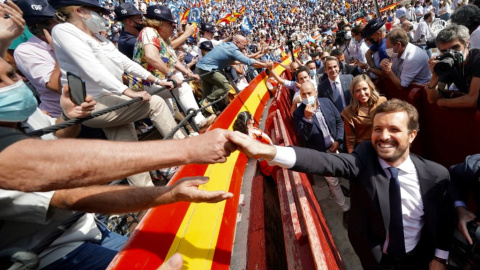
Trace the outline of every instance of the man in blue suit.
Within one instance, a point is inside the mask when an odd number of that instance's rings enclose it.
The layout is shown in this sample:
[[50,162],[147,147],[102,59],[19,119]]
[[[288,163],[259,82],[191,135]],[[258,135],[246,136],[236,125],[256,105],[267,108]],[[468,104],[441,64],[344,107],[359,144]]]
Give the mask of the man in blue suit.
[[[307,81],[300,86],[300,96],[302,99],[302,103],[293,113],[293,117],[295,124],[298,137],[303,143],[307,147],[318,151],[336,153],[340,145],[343,141],[344,135],[344,125],[339,113],[334,104],[327,98],[318,98],[313,82]],[[331,193],[335,201],[343,209],[343,225],[347,227],[348,212],[350,208],[349,204],[345,202],[345,198],[343,194],[337,177],[333,177],[325,176],[328,185]]]
[[332,56],[326,57],[324,68],[325,66],[325,72],[329,78],[320,83],[318,86],[318,97],[322,97],[330,99],[332,101],[339,112],[342,112],[344,108],[348,106],[350,102],[350,85],[352,81],[353,76],[349,74],[344,75],[339,73],[340,69],[340,65],[338,59]]

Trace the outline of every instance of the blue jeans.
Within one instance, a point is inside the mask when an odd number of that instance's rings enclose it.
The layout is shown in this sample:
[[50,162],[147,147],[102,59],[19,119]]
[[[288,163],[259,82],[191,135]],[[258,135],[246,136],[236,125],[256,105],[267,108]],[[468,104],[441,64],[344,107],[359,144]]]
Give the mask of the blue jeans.
[[43,268],[43,270],[62,269],[91,270],[95,269],[102,270],[106,269],[117,253],[123,246],[127,239],[127,237],[111,232],[106,228],[104,224],[97,222],[97,225],[102,234],[102,238],[100,242],[97,243],[93,242],[86,242],[71,252],[54,262]]

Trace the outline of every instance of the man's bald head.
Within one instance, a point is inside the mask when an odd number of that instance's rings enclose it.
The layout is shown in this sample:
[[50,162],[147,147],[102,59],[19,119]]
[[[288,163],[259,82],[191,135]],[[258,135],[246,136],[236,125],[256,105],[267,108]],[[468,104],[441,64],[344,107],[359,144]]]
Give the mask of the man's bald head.
[[240,35],[235,35],[233,38],[233,42],[240,50],[244,50],[248,43],[246,38],[244,36]]
[[315,93],[316,91],[316,89],[314,85],[311,81],[307,81],[303,83],[302,83],[300,87],[300,95],[303,96],[304,94],[307,95],[311,95]]

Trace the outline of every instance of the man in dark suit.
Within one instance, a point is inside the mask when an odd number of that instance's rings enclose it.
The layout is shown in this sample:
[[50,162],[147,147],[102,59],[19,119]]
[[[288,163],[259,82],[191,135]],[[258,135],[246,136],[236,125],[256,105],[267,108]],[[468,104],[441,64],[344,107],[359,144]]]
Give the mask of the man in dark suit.
[[[326,98],[318,98],[316,90],[313,83],[307,81],[302,84],[300,88],[300,96],[302,100],[302,104],[293,112],[293,118],[296,127],[297,135],[307,148],[314,149],[318,151],[336,153],[340,145],[343,141],[344,133],[344,127],[343,122],[338,111],[330,100]],[[347,227],[348,213],[350,208],[349,204],[345,202],[345,198],[340,186],[338,178],[326,176],[325,178],[333,198],[338,205],[342,208],[343,213],[343,224],[345,228]]]
[[293,170],[323,175],[340,176],[350,179],[351,197],[351,208],[349,216],[348,232],[350,241],[361,261],[364,269],[439,269],[446,269],[446,261],[453,231],[452,220],[452,206],[447,193],[449,174],[445,167],[409,153],[409,148],[416,136],[419,129],[417,111],[413,106],[403,101],[392,99],[378,106],[373,116],[373,129],[371,141],[360,144],[352,154],[333,154],[297,147],[283,147],[262,145],[240,134],[231,139],[245,155],[267,159],[273,163]]
[[325,71],[328,77],[329,78],[321,82],[318,86],[318,96],[328,98],[332,101],[339,112],[342,112],[344,108],[350,104],[350,85],[353,79],[353,76],[348,74],[344,75],[339,74],[339,62],[337,58],[332,56],[328,56],[325,61]]

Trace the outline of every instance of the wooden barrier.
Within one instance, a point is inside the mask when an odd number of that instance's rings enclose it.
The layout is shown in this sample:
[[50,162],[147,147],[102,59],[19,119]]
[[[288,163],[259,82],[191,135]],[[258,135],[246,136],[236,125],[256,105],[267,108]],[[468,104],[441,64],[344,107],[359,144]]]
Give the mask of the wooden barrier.
[[409,88],[398,90],[389,79],[383,79],[376,82],[377,89],[389,99],[396,98],[404,100],[410,103],[416,107],[419,113],[420,131],[412,146],[412,152],[439,163],[447,167],[464,161],[465,157],[472,154],[480,153],[480,142],[478,139],[480,136],[480,112],[476,109],[446,108],[442,108],[435,104],[430,104],[427,98],[427,94],[423,85],[411,84]]

